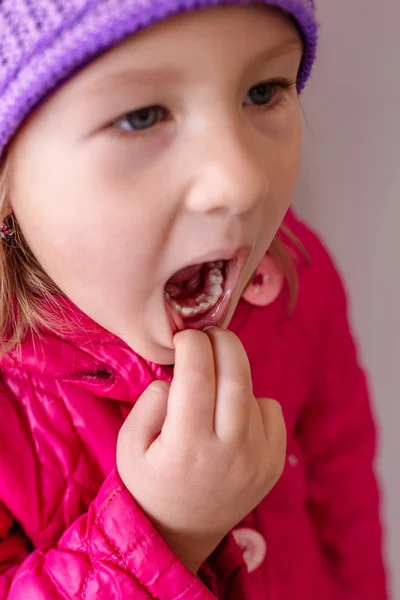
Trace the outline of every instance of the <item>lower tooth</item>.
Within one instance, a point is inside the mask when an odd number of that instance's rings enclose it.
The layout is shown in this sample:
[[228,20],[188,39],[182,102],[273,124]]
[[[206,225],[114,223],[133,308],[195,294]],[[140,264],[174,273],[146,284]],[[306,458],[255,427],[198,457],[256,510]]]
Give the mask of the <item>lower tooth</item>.
[[195,299],[196,301],[196,303],[201,305],[204,301],[207,301],[207,295],[204,293],[200,295]]
[[214,263],[208,263],[211,268],[207,275],[205,291],[195,298],[196,306],[187,306],[183,307],[174,300],[174,296],[181,290],[175,285],[170,285],[167,289],[165,293],[166,298],[176,312],[186,318],[194,316],[200,313],[205,313],[217,304],[223,293],[223,289],[222,284],[224,280],[221,270],[224,264],[222,260]]
[[219,298],[210,298],[209,302],[202,302],[199,306],[195,307],[179,307],[179,312],[184,317],[189,317],[194,316],[200,313],[204,313],[205,312],[215,305]]
[[[219,300],[219,296],[215,296],[207,295],[209,296],[203,295],[207,297],[207,301],[203,301],[196,307],[182,307],[171,299],[169,297],[169,302],[176,311],[184,317],[189,317],[197,315],[197,314],[206,312],[216,304]],[[165,295],[168,296],[168,294]]]
[[222,294],[223,290],[222,291],[222,286],[218,284],[214,285],[213,285],[205,290],[208,296],[215,297],[219,298]]
[[211,303],[209,302],[201,302],[200,305],[200,309],[204,312],[210,309],[211,307]]
[[183,310],[181,306],[177,303],[173,301],[171,301],[171,304],[176,311],[180,314],[183,314]]
[[201,308],[199,307],[194,308],[190,307],[183,307],[181,310],[182,316],[185,317],[194,316],[198,314],[200,312]]
[[217,302],[218,302],[220,296],[209,296],[208,300],[209,300],[210,307],[214,307]]
[[211,284],[215,284],[219,285],[222,284],[224,278],[220,270],[218,269],[213,269],[208,273],[207,278],[207,282]]

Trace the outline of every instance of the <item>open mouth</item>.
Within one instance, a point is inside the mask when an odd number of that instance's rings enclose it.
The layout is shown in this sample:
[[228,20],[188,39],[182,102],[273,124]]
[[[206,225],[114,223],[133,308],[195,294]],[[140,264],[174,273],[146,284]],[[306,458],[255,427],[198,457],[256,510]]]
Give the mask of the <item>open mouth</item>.
[[228,260],[221,260],[194,265],[183,269],[175,274],[167,283],[165,287],[165,295],[167,310],[172,325],[173,333],[186,329],[203,329],[210,326],[217,326],[222,323],[228,312],[233,292],[236,287],[243,265],[239,258]]

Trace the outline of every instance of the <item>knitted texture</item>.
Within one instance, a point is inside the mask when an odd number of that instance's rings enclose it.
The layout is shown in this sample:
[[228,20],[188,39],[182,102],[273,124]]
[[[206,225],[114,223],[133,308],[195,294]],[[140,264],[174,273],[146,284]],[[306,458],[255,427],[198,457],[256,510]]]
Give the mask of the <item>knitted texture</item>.
[[[223,4],[245,3],[249,0],[0,0],[0,153],[29,113],[58,85],[87,63],[128,36],[169,16],[198,8]],[[315,57],[317,41],[317,26],[313,0],[262,0],[265,4],[278,7],[293,17],[298,24],[304,41],[304,52],[298,79],[298,90],[302,90],[310,74]]]

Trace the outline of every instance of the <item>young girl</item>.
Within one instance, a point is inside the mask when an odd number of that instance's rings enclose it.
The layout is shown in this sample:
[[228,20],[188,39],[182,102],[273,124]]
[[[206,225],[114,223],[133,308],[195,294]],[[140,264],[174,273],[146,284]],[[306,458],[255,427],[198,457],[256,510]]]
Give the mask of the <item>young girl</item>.
[[[365,389],[346,322],[343,294],[331,263],[317,241],[291,216],[280,238],[274,238],[290,202],[297,177],[301,151],[301,126],[298,94],[308,78],[316,51],[316,22],[312,0],[271,0],[258,5],[162,0],[3,0],[0,4],[1,297],[2,371],[0,406],[0,598],[206,600],[383,599],[385,595],[380,554],[376,488],[372,472],[373,430]],[[309,268],[302,261],[293,233],[303,240],[311,260]],[[290,447],[286,459],[284,422],[278,404],[267,397],[282,401]],[[295,268],[299,278],[299,299],[291,316],[296,283]],[[285,270],[290,285],[284,285],[278,266]],[[285,464],[284,477],[269,495]]]

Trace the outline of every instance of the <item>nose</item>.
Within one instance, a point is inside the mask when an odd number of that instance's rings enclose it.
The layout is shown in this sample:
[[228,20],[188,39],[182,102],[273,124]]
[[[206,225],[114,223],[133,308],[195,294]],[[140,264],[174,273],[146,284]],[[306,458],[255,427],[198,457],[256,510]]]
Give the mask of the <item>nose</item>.
[[214,128],[207,127],[201,134],[196,136],[188,156],[191,163],[189,169],[192,175],[186,197],[186,207],[193,212],[209,213],[224,210],[236,215],[248,213],[259,203],[267,198],[269,191],[269,181],[265,156],[266,148],[260,147],[260,140],[255,139],[254,134],[244,131],[239,127],[226,122],[224,128],[220,127],[218,131]]

